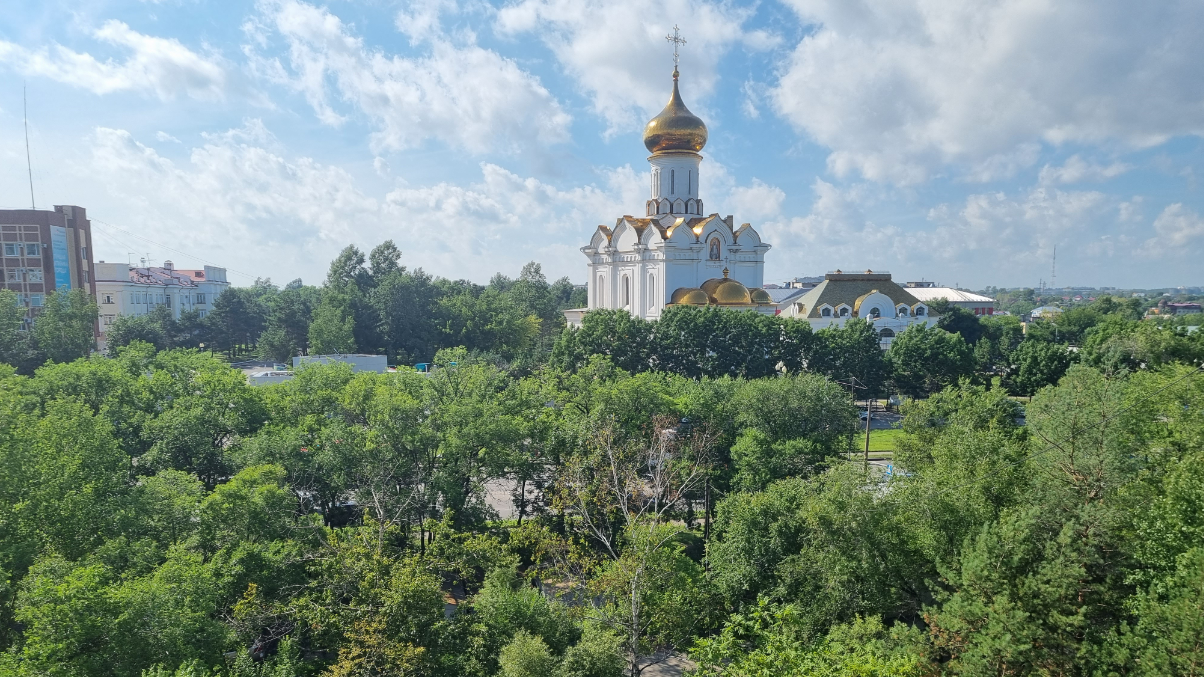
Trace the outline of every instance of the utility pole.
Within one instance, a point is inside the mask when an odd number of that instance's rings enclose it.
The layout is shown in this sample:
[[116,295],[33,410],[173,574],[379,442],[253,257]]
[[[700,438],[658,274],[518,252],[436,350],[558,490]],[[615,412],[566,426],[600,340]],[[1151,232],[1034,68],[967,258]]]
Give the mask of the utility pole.
[[[863,464],[863,468],[868,471],[869,450],[870,442],[870,422],[872,418],[872,401],[867,392],[867,404]],[[854,399],[854,404],[856,404],[855,389],[867,389],[867,387],[854,376],[851,375],[848,382],[837,382],[843,385],[848,385],[850,388],[850,392]]]

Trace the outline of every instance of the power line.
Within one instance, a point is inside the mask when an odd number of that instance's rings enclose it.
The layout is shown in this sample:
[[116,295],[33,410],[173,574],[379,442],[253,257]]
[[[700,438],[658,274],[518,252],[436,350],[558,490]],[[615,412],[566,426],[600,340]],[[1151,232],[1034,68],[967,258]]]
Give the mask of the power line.
[[214,266],[221,267],[228,271],[241,275],[253,280],[257,279],[261,276],[254,275],[233,269],[221,264],[201,258],[194,254],[182,251],[166,245],[162,244],[140,235],[93,216],[88,216],[91,221],[102,224],[106,226],[153,245],[176,253]]
[[26,88],[23,84],[23,112],[25,141],[27,156],[27,168],[29,180],[31,199],[31,209],[36,210],[36,203],[34,197],[34,191],[32,175],[31,160],[28,125],[27,102]]

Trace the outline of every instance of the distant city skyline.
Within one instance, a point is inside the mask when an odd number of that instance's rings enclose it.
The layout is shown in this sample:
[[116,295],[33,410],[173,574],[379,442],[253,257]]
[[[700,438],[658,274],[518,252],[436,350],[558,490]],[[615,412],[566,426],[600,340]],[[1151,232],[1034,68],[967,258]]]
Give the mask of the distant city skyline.
[[30,207],[21,93],[27,87],[34,190],[38,209],[69,203],[89,210],[97,260],[171,259],[180,267],[224,266],[233,284],[248,285],[255,276],[320,284],[331,259],[348,243],[365,250],[393,238],[407,267],[484,284],[496,271],[514,277],[525,261],[538,260],[547,276],[585,283],[587,259],[577,250],[595,229],[622,214],[642,215],[649,179],[641,133],[645,122],[664,105],[674,61],[664,35],[681,26],[681,96],[709,128],[700,195],[709,211],[752,223],[773,247],[764,260],[766,283],[841,269],[888,269],[897,281],[925,278],[976,289],[1047,285],[1055,246],[1058,286],[1150,288],[1204,285],[1204,203],[1196,179],[1201,160],[1204,42],[1198,40],[1204,5],[1186,2],[1138,13],[1128,3],[1074,0],[1037,8],[1019,2],[932,5],[911,0],[866,5],[805,0],[735,3],[674,0],[654,6],[632,0],[519,0],[501,3],[430,0],[390,6],[272,0],[214,5],[126,0],[102,3],[10,1],[0,22],[0,209]]

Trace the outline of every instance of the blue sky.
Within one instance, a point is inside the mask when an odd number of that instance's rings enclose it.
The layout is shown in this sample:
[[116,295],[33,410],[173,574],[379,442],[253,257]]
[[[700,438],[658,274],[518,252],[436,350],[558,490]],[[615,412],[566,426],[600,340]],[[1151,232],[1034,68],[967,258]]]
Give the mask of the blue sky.
[[767,281],[837,269],[885,269],[904,279],[926,278],[969,287],[1035,285],[1048,278],[1055,245],[1060,285],[1172,286],[1204,284],[1204,205],[1198,185],[1204,127],[1204,3],[1162,2],[1152,9],[1110,0],[1010,0],[976,3],[923,0],[768,0],[760,3],[612,0],[350,2],[45,1],[7,0],[0,22],[0,208],[29,206],[20,92],[28,89],[35,197],[39,206],[79,203],[94,217],[97,259],[173,259],[177,266],[224,264],[237,284],[259,276],[319,283],[331,258],[349,242],[366,249],[389,237],[404,251],[404,263],[438,275],[484,282],[497,270],[514,276],[525,261],[539,260],[548,276],[584,280],[583,246],[596,225],[642,212],[648,183],[641,127],[667,100],[673,60],[664,36],[676,23],[687,40],[681,59],[683,97],[711,129],[700,182],[707,209],[752,223],[774,247],[767,255]]

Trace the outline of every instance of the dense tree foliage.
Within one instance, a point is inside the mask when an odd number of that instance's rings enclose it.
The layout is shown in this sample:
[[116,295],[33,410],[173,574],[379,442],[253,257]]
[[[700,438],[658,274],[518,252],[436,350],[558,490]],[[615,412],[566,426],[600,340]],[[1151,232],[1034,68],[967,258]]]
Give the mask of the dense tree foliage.
[[[154,313],[118,323],[108,355],[86,354],[95,311],[85,298],[57,297],[43,329],[21,330],[21,312],[1,311],[0,392],[0,674],[156,677],[428,675],[602,677],[636,674],[671,651],[690,654],[702,675],[1197,674],[1204,658],[1204,493],[1204,381],[1201,333],[1135,319],[1128,304],[1099,302],[1054,328],[999,318],[908,329],[884,351],[872,323],[860,320],[813,332],[805,322],[711,308],[672,308],[656,323],[609,311],[588,313],[581,329],[562,329],[558,310],[576,301],[571,285],[546,282],[536,265],[478,287],[405,271],[398,249],[386,242],[366,256],[351,247],[339,254],[322,288],[261,282],[232,294],[214,320]],[[310,365],[279,385],[254,389],[214,351],[191,348],[212,341],[231,357],[253,351],[278,359],[323,345],[429,359],[434,370],[354,374],[344,365]],[[908,393],[891,465],[848,462],[859,426],[852,394]]]

